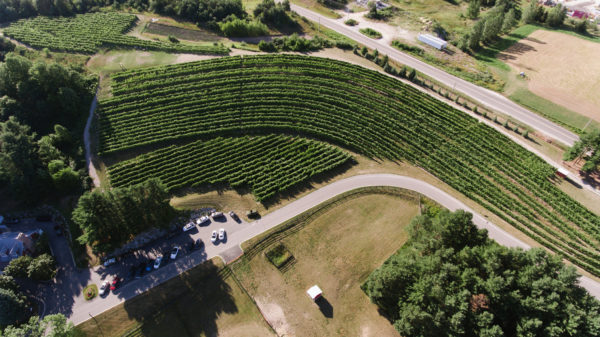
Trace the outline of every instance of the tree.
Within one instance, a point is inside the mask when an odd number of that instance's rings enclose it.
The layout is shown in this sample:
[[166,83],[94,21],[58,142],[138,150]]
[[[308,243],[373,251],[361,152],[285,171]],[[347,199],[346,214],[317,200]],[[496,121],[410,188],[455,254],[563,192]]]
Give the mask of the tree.
[[467,10],[467,17],[471,19],[476,19],[479,15],[481,4],[481,0],[470,0],[469,3]]
[[600,163],[600,130],[594,130],[581,136],[580,140],[575,143],[564,155],[563,159],[568,161],[585,159],[585,163],[582,167],[582,171],[588,174],[599,169]]
[[5,122],[0,124],[0,182],[4,182],[13,191],[13,196],[21,198],[25,195],[31,194],[31,189],[37,187],[42,174],[40,171],[41,167],[41,162],[37,155],[36,143],[34,142],[35,135],[31,134],[29,126],[20,124],[13,115]]
[[516,21],[515,10],[512,8],[505,14],[504,19],[502,26],[502,32],[507,32],[511,30],[516,24]]
[[4,274],[10,276],[17,278],[23,278],[27,277],[28,273],[28,268],[33,259],[29,256],[25,255],[12,260],[11,260],[9,264],[4,268]]
[[164,228],[168,226],[174,214],[174,210],[169,203],[169,196],[164,185],[156,179],[150,179],[143,183],[125,188],[114,188],[108,191],[96,190],[84,193],[80,198],[76,207],[72,214],[72,219],[82,230],[83,235],[78,238],[81,243],[90,245],[94,251],[107,253],[130,240],[132,236],[153,228]]
[[217,30],[219,29],[218,23],[230,15],[234,15],[241,19],[245,18],[247,14],[243,7],[242,0],[199,0],[197,21],[198,25]]
[[16,292],[20,289],[19,288],[16,282],[12,276],[6,275],[0,275],[0,289],[4,289],[11,290],[15,292]]
[[475,50],[479,49],[479,47],[484,27],[485,21],[486,20],[480,20],[474,24],[469,35],[469,40],[468,44],[470,49]]
[[72,337],[76,335],[74,327],[72,323],[67,321],[65,316],[61,314],[46,315],[41,321],[38,316],[30,317],[29,321],[17,327],[15,326],[7,326],[2,336],[7,337],[20,337],[24,336],[33,337]]
[[0,326],[5,326],[14,324],[25,320],[27,316],[29,311],[27,306],[25,297],[24,296],[13,291],[8,289],[0,289]]
[[504,19],[504,12],[503,8],[497,7],[491,10],[489,15],[485,21],[484,29],[483,30],[481,39],[484,41],[489,42],[497,37],[501,32]]
[[524,12],[523,10],[522,20],[524,23],[529,24],[539,21],[540,17],[540,9],[542,12],[544,11],[542,7],[538,5],[537,1],[535,0],[531,0],[529,4],[525,7]]
[[583,20],[577,20],[575,24],[575,30],[578,32],[583,34],[587,33],[587,20],[585,19],[581,19]]
[[290,10],[289,0],[286,0],[281,3],[277,3],[273,0],[264,0],[256,6],[253,12],[254,17],[266,24],[272,25],[276,27],[280,27],[286,25],[292,24],[293,20],[290,18],[286,12]]
[[413,68],[412,67],[408,73],[407,78],[407,79],[411,81],[415,81],[414,80],[416,76],[416,70]]
[[591,296],[578,285],[578,275],[573,267],[564,265],[559,256],[551,255],[542,249],[523,250],[503,247],[488,239],[486,230],[478,230],[471,220],[471,215],[463,211],[451,213],[447,211],[430,212],[426,209],[424,215],[415,217],[409,226],[409,241],[370,275],[361,287],[369,297],[388,317],[402,336],[578,336],[597,336],[600,329],[600,302]]
[[561,5],[563,4],[558,4],[553,8],[549,11],[548,15],[547,22],[551,27],[558,27],[562,26],[567,14],[566,8]]
[[47,254],[42,254],[34,259],[29,265],[27,269],[27,273],[28,277],[34,280],[39,281],[43,281],[48,280],[54,277],[55,271],[55,262],[53,257]]

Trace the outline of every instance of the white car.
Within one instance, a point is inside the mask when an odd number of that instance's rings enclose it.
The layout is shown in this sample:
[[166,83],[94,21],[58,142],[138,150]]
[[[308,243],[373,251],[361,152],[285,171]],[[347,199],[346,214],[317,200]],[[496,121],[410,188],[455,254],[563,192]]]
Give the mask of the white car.
[[116,263],[116,258],[110,258],[105,261],[103,265],[106,267],[107,267],[115,263]]
[[219,236],[219,240],[223,240],[225,237],[225,231],[222,227],[219,231],[218,238]]
[[215,243],[217,239],[217,231],[213,231],[211,237],[211,242]]
[[192,222],[191,222],[187,224],[183,227],[183,231],[186,232],[194,228],[195,226],[196,225]]
[[171,260],[175,260],[176,259],[178,254],[180,250],[180,248],[181,247],[177,246],[173,248],[170,255]]
[[104,281],[101,285],[99,289],[99,296],[103,296],[108,292],[110,285],[109,281]]
[[158,255],[154,263],[154,269],[159,269],[162,262],[163,257],[162,255]]
[[214,218],[218,218],[223,216],[223,213],[221,212],[215,212],[217,211],[213,212],[212,211],[211,216],[214,220]]
[[204,216],[200,217],[200,218],[196,220],[197,225],[201,225],[200,226],[204,224],[208,221],[209,221],[209,217],[207,216]]

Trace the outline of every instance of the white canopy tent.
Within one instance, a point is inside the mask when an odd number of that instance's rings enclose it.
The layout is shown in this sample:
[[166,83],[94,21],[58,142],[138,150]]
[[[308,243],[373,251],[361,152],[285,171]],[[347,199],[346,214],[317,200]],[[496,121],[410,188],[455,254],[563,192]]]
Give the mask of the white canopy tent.
[[322,290],[316,285],[314,285],[314,286],[309,289],[308,289],[307,293],[312,300],[315,301],[322,296]]

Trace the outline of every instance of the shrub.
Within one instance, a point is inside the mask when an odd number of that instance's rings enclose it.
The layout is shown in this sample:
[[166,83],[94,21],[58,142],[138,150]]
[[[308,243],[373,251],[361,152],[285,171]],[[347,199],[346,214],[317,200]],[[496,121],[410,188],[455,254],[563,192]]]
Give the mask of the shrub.
[[359,30],[361,33],[371,38],[376,39],[380,39],[382,38],[382,34],[379,32],[371,28],[364,28]]
[[168,40],[173,43],[178,43],[180,42],[176,37],[172,35],[168,35]]
[[424,49],[423,49],[419,47],[406,44],[397,40],[392,41],[392,46],[396,48],[414,54],[422,56],[425,52]]
[[354,26],[358,25],[358,21],[357,21],[353,19],[349,19],[344,22],[344,23],[349,26]]
[[33,280],[42,281],[49,280],[53,278],[55,274],[55,262],[53,257],[47,254],[42,254],[33,260],[28,267],[27,272],[28,276]]
[[0,275],[0,289],[4,289],[13,290],[11,291],[17,292],[19,287],[18,286],[16,282],[12,276],[4,275]]
[[258,45],[259,50],[267,52],[275,52],[277,51],[277,47],[271,42],[267,42],[263,40],[261,40]]
[[398,75],[401,77],[406,77],[407,71],[408,71],[406,66],[402,66],[402,67],[399,72]]
[[87,286],[83,289],[84,300],[90,300],[97,296],[98,292],[98,288],[95,284],[92,284]]
[[336,47],[340,49],[348,50],[356,48],[357,47],[353,44],[349,42],[343,41],[338,41],[335,41],[335,47]]
[[364,46],[361,48],[361,52],[360,52],[362,56],[364,56],[368,55],[368,50],[366,46]]
[[416,77],[416,70],[413,68],[411,68],[411,69],[407,76],[407,79],[411,81],[415,81]]
[[257,21],[248,21],[244,19],[240,19],[234,16],[233,18],[225,22],[219,23],[220,28],[224,35],[228,37],[253,37],[267,35],[268,33],[268,29],[266,25],[261,22]]
[[4,274],[10,276],[17,278],[23,278],[27,277],[28,273],[27,271],[29,266],[33,259],[29,256],[22,256],[12,260],[4,269]]
[[265,254],[267,258],[276,268],[280,268],[288,262],[293,256],[289,250],[282,244],[279,244],[270,250]]

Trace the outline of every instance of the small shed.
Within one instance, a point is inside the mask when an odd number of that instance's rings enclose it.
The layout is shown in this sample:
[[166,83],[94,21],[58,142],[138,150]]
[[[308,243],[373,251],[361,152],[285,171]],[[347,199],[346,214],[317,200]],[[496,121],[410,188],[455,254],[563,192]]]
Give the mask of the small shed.
[[441,50],[447,47],[447,42],[444,40],[436,37],[429,34],[419,34],[418,39],[418,40],[431,46],[439,50]]
[[314,286],[309,289],[308,289],[307,293],[310,298],[314,301],[315,301],[321,297],[322,295],[322,290],[316,285],[314,285]]
[[567,178],[569,174],[569,171],[566,169],[561,167],[561,168],[558,169],[556,173],[557,175],[563,178]]

